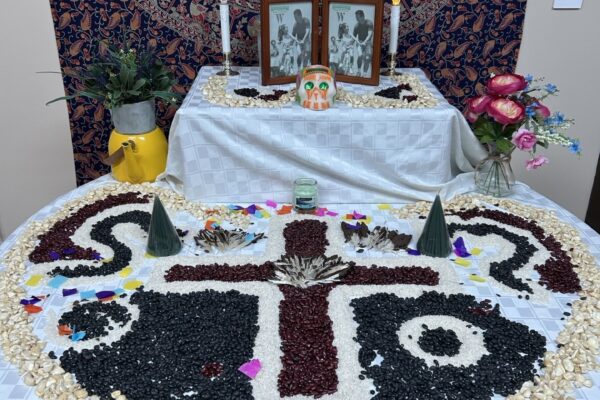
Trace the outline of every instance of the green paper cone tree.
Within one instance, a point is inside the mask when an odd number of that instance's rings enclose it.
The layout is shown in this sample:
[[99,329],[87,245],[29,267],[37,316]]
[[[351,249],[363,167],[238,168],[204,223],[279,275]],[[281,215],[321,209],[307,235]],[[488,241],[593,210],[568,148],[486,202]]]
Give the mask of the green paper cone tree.
[[439,195],[437,195],[432,206],[421,235],[417,243],[417,248],[421,254],[433,257],[446,258],[452,251],[452,246],[441,202]]
[[158,257],[172,256],[179,253],[182,247],[180,239],[163,205],[158,196],[155,196],[149,230],[147,246],[147,253],[153,256]]

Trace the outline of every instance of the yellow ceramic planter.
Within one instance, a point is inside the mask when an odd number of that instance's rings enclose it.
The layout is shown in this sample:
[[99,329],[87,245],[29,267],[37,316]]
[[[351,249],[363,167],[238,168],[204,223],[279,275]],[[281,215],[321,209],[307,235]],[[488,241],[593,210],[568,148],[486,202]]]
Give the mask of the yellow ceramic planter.
[[123,134],[115,130],[112,131],[108,145],[109,155],[115,154],[122,148],[123,152],[123,156],[112,165],[112,176],[117,180],[123,182],[137,183],[154,181],[159,174],[165,171],[166,165],[168,145],[163,130],[157,126],[155,129],[149,132],[140,134]]

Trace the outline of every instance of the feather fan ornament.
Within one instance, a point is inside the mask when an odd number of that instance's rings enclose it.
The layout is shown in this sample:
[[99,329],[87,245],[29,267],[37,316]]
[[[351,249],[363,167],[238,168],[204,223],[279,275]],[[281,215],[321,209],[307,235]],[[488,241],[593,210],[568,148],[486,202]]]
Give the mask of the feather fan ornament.
[[354,265],[353,262],[343,262],[340,256],[334,256],[328,257],[321,256],[313,257],[284,256],[279,260],[274,263],[274,275],[270,282],[277,284],[284,284],[304,288],[319,284],[333,283],[345,276]]
[[341,226],[346,242],[353,244],[356,249],[371,249],[383,252],[388,252],[397,251],[401,249],[406,249],[412,238],[411,235],[402,234],[384,227],[377,226],[371,231],[366,224],[360,222],[356,225],[352,225],[342,221]]
[[264,233],[249,233],[239,229],[233,230],[228,230],[218,227],[212,230],[203,229],[199,231],[198,235],[194,237],[197,246],[201,248],[206,252],[224,252],[241,249],[257,242],[265,237]]

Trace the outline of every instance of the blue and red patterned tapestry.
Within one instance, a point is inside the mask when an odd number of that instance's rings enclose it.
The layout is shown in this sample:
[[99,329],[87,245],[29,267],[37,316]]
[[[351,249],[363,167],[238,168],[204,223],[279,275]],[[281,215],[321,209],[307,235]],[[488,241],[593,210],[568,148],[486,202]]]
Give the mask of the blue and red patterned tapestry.
[[[398,60],[399,66],[423,68],[443,94],[456,106],[461,107],[466,99],[483,90],[483,83],[491,73],[513,71],[516,65],[521,38],[527,0],[402,0],[403,9],[401,18]],[[124,36],[143,47],[148,44],[156,45],[159,57],[174,71],[178,80],[176,90],[183,94],[187,92],[201,66],[220,63],[222,59],[220,35],[218,0],[50,0],[62,72],[80,67],[92,61],[102,38],[120,42]],[[103,106],[84,99],[68,101],[77,182],[79,186],[106,173],[110,169],[100,162],[100,155],[106,154],[111,125],[109,113]],[[234,63],[238,65],[258,65],[257,46],[260,0],[230,0],[232,30],[231,34],[232,48],[235,52]],[[158,117],[161,126],[167,129],[177,109],[159,104]],[[389,38],[389,1],[385,3],[382,47],[387,50]],[[64,75],[65,87],[72,87],[72,79]]]

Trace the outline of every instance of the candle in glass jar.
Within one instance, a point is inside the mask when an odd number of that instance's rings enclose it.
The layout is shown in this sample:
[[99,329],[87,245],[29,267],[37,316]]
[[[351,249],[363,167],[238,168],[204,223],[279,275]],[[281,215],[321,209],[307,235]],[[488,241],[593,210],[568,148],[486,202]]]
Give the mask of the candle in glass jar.
[[317,180],[310,178],[299,178],[294,181],[294,206],[297,212],[310,212],[316,210],[318,201]]
[[222,39],[222,45],[224,53],[230,53],[231,49],[230,44],[230,29],[229,12],[229,8],[227,0],[221,0],[220,5],[220,16]]
[[390,40],[389,53],[392,54],[396,53],[398,44],[399,25],[400,19],[400,0],[392,0],[391,14],[390,19]]

